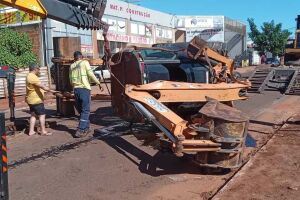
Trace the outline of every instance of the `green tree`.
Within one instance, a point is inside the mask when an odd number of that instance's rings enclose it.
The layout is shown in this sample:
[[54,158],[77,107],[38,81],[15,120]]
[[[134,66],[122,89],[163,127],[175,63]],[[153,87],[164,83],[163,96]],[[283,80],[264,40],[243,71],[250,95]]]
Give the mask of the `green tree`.
[[275,24],[273,20],[270,22],[264,22],[262,26],[261,27],[261,31],[258,30],[257,26],[254,22],[254,18],[248,18],[247,20],[249,24],[251,32],[250,31],[249,36],[255,44],[255,48],[259,51],[264,52],[271,52],[274,56],[281,55],[284,53],[284,49],[288,39],[291,34],[288,30],[282,30],[282,25],[281,23],[277,24]]
[[8,65],[13,66],[19,68],[24,68],[28,67],[30,63],[36,63],[37,59],[36,55],[32,52],[32,48],[33,46],[31,41],[26,33],[20,33],[11,29],[6,28],[4,29],[0,29],[0,64],[3,65]]

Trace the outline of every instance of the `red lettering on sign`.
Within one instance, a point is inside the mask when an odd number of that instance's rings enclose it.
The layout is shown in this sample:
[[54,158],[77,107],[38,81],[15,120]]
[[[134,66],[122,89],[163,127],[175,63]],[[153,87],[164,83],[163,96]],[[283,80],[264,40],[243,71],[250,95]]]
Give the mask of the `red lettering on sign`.
[[110,9],[117,10],[118,10],[118,5],[116,5],[110,4]]
[[30,13],[28,14],[29,16],[29,20],[34,20],[34,15]]
[[4,13],[4,21],[3,19],[4,23],[5,24],[13,23],[15,16],[15,12],[10,12],[12,13]]
[[146,12],[144,12],[141,10],[136,10],[128,8],[126,8],[126,10],[122,7],[114,4],[110,4],[109,8],[112,10],[122,12],[126,12],[126,13],[134,15],[143,17],[148,18],[152,17],[151,16],[150,13]]

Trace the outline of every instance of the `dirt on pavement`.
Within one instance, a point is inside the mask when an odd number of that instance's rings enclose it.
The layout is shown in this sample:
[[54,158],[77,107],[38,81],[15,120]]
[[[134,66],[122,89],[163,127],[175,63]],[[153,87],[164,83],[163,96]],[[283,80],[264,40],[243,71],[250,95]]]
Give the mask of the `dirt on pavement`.
[[248,163],[232,181],[228,184],[224,190],[217,195],[214,199],[227,200],[238,200],[242,199],[249,200],[290,200],[299,199],[300,195],[300,149],[300,125],[295,124],[291,125],[286,124],[282,127],[267,144],[256,154],[255,158]]
[[[50,137],[32,136],[21,135],[9,138],[8,144],[9,162],[9,182],[11,199],[37,200],[42,199],[86,200],[145,199],[165,200],[188,199],[208,199],[225,186],[228,190],[227,181],[232,182],[236,177],[243,178],[245,174],[249,174],[246,167],[244,173],[234,171],[230,172],[208,173],[184,158],[178,158],[167,152],[161,152],[151,146],[145,145],[146,143],[135,136],[126,132],[105,135],[95,134],[83,139],[74,139],[71,135],[77,127],[77,118],[60,118],[51,114],[47,119],[57,123],[50,128],[54,135]],[[272,109],[276,108],[277,112],[272,114],[278,115],[277,119],[286,118],[285,114],[280,116],[281,105],[285,105],[299,101],[299,97],[288,98],[281,100],[283,96],[278,93],[253,94],[249,100],[237,103],[236,106],[258,121],[267,121]],[[91,123],[92,129],[101,129],[105,127],[122,123],[124,122],[112,114],[110,102],[104,101],[94,101],[92,105]],[[250,157],[272,137],[274,127],[266,125],[251,123],[249,134],[254,144],[247,145],[246,152],[246,157]],[[256,171],[255,168],[266,170],[268,169],[253,165],[254,174],[268,173],[260,170]],[[289,190],[296,191],[297,185],[291,184]],[[19,111],[18,116],[28,115],[28,113]],[[272,150],[263,157],[272,157]],[[264,166],[264,158],[261,158],[259,165]],[[227,194],[224,188],[224,197],[229,198],[231,194]],[[50,106],[48,112],[53,113],[54,106]],[[242,191],[235,199],[242,199]],[[258,98],[261,104],[251,99]],[[263,116],[263,110],[270,113]],[[255,196],[259,199],[264,199],[264,196]],[[298,107],[294,106],[294,112],[297,112]],[[290,160],[294,155],[288,154]],[[272,143],[275,136],[266,146]],[[279,146],[274,151],[280,151]],[[282,159],[282,157],[275,157],[275,159]],[[288,108],[284,107],[281,113]],[[253,187],[248,190],[255,189],[253,182]],[[300,145],[296,142],[295,147]],[[283,181],[286,177],[281,177]],[[259,156],[261,152],[255,155]],[[245,181],[250,181],[250,178]]]

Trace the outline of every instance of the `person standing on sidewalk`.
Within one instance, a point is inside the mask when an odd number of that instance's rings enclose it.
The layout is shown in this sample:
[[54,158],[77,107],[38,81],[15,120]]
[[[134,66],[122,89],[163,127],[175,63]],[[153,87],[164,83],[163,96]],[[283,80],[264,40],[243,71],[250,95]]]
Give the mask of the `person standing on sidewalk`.
[[38,77],[40,74],[40,67],[36,64],[31,64],[29,67],[29,74],[27,75],[26,82],[26,95],[25,100],[26,102],[29,106],[31,115],[30,120],[30,124],[29,131],[28,135],[31,136],[35,134],[36,132],[34,131],[36,119],[37,117],[39,118],[41,131],[38,134],[43,135],[47,136],[52,135],[51,133],[46,131],[45,124],[45,116],[46,116],[44,104],[44,91],[53,92],[51,93],[56,93],[56,91],[52,90],[49,88],[41,84],[41,82]]
[[85,137],[90,131],[89,127],[90,123],[89,124],[90,109],[91,95],[91,91],[90,80],[96,83],[99,87],[102,92],[104,90],[100,85],[99,80],[95,76],[92,70],[88,61],[84,60],[81,52],[77,50],[74,54],[74,58],[75,62],[70,66],[70,71],[69,73],[71,85],[73,86],[74,90],[75,102],[75,106],[77,110],[80,115],[80,119],[78,127],[75,136],[76,138]]

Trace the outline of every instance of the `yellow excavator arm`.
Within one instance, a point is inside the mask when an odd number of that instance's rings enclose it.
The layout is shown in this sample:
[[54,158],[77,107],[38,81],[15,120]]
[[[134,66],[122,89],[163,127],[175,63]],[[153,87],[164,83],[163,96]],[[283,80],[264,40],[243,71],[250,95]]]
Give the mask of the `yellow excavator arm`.
[[1,0],[0,3],[8,6],[16,8],[20,10],[40,16],[42,18],[46,18],[47,16],[47,12],[46,10],[39,0]]
[[107,0],[0,0],[0,4],[2,4],[33,14],[40,16],[42,18],[49,18],[71,25],[79,28],[88,29],[102,29],[106,30],[108,26],[107,24],[101,21],[106,6]]
[[230,81],[231,82],[235,82],[243,84],[250,86],[252,84],[248,81],[243,81],[237,80],[234,74],[234,61],[228,57],[222,55],[209,47],[206,42],[198,37],[194,37],[192,41],[189,44],[187,49],[187,53],[190,58],[197,60],[204,60],[209,64],[211,72],[212,77],[216,80],[211,82],[228,82],[229,79]]

